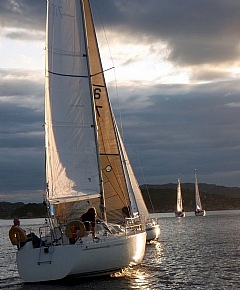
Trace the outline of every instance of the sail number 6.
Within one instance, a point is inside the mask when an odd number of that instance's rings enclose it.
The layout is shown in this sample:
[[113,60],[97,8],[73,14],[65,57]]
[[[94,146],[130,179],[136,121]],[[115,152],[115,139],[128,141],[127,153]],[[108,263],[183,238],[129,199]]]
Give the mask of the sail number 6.
[[[94,91],[94,99],[99,100],[101,97],[101,89],[99,88],[95,88]],[[100,109],[103,107],[101,106],[97,105],[95,106],[98,117],[102,117],[100,115]]]

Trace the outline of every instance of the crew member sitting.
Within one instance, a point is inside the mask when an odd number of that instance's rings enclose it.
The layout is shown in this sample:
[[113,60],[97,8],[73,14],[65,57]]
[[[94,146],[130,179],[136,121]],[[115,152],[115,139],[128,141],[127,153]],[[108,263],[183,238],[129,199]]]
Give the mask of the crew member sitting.
[[97,212],[96,214],[96,209],[94,207],[90,207],[85,213],[81,215],[80,220],[84,223],[86,230],[87,231],[91,231],[92,233],[92,237],[95,238],[95,227]]
[[[33,233],[32,232],[27,235],[26,236],[26,231],[21,228],[20,225],[20,220],[17,218],[16,217],[13,221],[13,224],[9,232],[9,236],[10,235],[11,229],[15,228],[19,228],[19,232],[18,232],[14,234],[16,239],[19,241],[18,246],[17,244],[18,248],[19,248],[23,247],[28,241],[32,241],[32,243],[34,248],[38,248],[42,245],[45,245],[45,243],[37,236]],[[19,233],[22,233],[23,238],[20,237],[21,234]],[[11,240],[11,235],[10,238]]]

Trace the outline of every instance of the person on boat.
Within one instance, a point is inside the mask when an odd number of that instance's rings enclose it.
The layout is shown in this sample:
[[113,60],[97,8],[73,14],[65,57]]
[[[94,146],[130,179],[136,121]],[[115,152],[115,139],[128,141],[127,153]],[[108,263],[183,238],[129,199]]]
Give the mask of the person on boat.
[[93,238],[97,238],[95,236],[95,232],[96,216],[97,216],[96,209],[94,207],[90,207],[85,213],[81,215],[80,220],[84,223],[86,230],[87,231],[91,231],[92,233]]
[[[35,233],[32,232],[26,235],[27,237],[27,241],[23,242],[20,242],[20,248],[24,246],[28,241],[32,241],[33,246],[34,248],[38,248],[42,245],[44,245],[46,244],[42,241],[41,240]],[[21,228],[20,225],[20,220],[17,218],[16,217],[13,221],[13,224],[11,228],[17,227],[19,228],[26,233],[26,231]]]
[[122,209],[122,214],[124,218],[130,218],[131,214],[130,216],[130,210],[129,206],[124,206]]

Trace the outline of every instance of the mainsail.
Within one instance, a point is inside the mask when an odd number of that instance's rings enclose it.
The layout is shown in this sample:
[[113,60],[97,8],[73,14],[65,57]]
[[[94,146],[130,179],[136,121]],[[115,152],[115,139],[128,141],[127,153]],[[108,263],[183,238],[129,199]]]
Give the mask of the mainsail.
[[89,70],[86,56],[87,52],[82,40],[85,37],[83,20],[79,12],[80,1],[76,4],[72,1],[62,1],[58,0],[49,6],[49,10],[47,22],[47,26],[51,28],[46,36],[46,50],[48,50],[46,61],[45,121],[46,141],[46,179],[48,187],[48,200],[52,203],[57,203],[68,202],[77,200],[95,198],[99,196],[101,192],[97,147],[96,144],[96,129],[93,109],[91,105],[92,95],[91,89],[89,85]]
[[181,212],[183,210],[183,206],[182,199],[181,190],[180,177],[178,178],[177,193],[177,212]]

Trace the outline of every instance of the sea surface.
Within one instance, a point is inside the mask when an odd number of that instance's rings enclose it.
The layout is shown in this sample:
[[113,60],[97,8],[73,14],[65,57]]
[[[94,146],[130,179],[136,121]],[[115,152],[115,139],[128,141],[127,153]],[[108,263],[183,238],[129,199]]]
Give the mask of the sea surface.
[[[186,218],[175,218],[173,213],[165,214],[155,214],[154,216],[159,218],[159,223],[161,227],[161,234],[158,242],[146,246],[146,251],[144,259],[141,265],[128,269],[111,277],[106,277],[95,279],[71,281],[56,283],[32,284],[25,284],[19,277],[17,269],[15,256],[16,250],[15,246],[12,246],[8,237],[8,232],[12,222],[11,220],[0,220],[0,289],[27,290],[60,290],[67,289],[71,290],[80,289],[95,289],[99,290],[104,289],[108,290],[123,289],[211,289],[219,290],[222,289],[240,289],[240,211],[219,211],[217,212],[207,212],[207,216],[203,217],[196,217],[191,213],[187,213]],[[27,220],[21,220],[21,226],[25,228],[31,228],[37,233],[38,225],[44,223],[44,219],[29,219]]]

